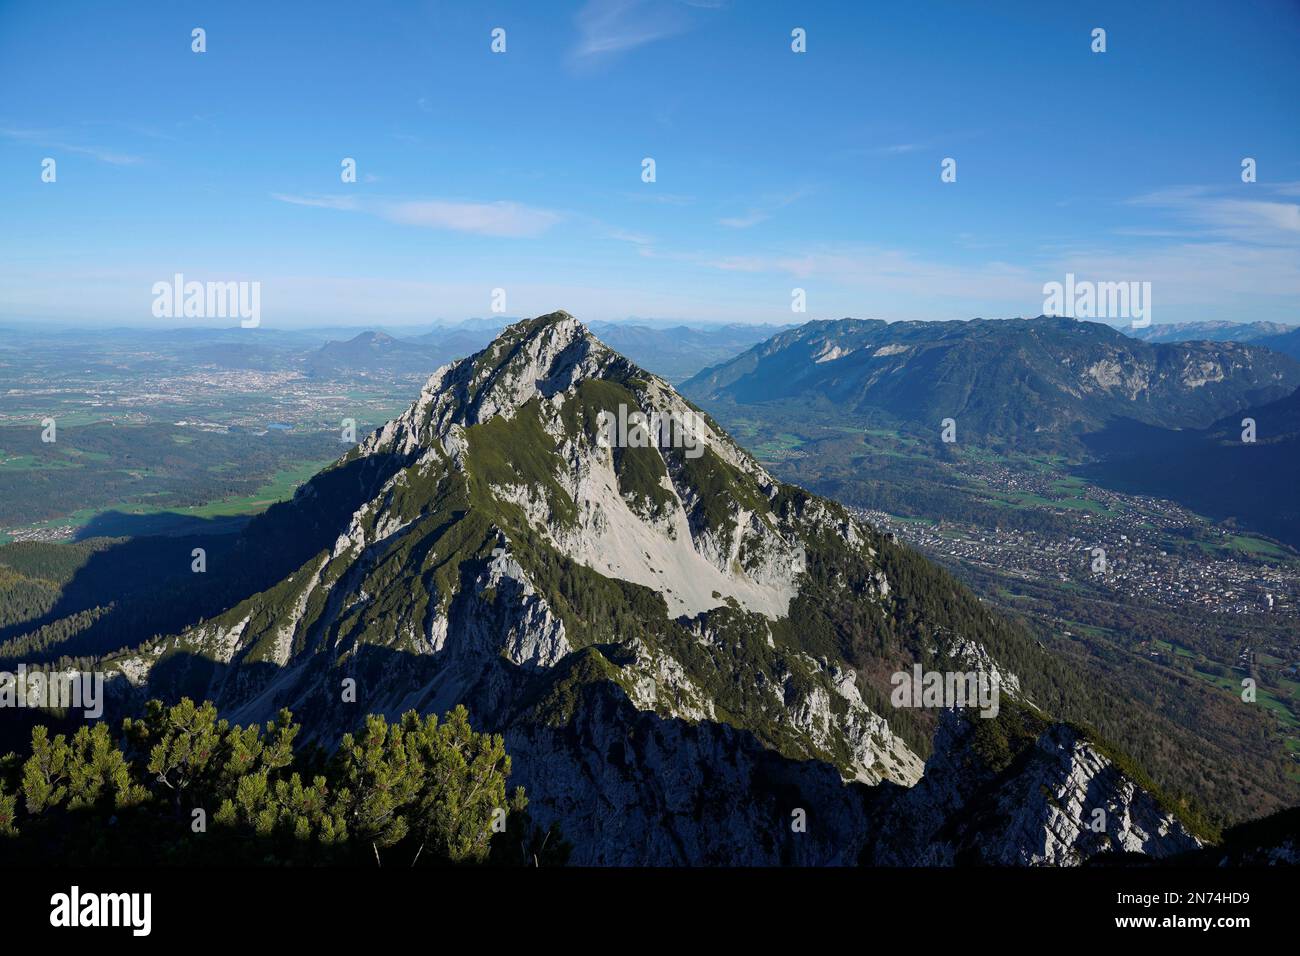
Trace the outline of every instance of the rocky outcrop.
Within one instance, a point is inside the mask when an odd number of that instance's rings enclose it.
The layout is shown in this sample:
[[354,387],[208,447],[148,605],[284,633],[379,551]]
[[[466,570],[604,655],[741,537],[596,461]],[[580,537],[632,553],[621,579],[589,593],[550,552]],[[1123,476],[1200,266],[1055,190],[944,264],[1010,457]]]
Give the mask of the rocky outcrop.
[[908,791],[889,791],[876,810],[873,837],[864,858],[874,865],[916,865],[1076,866],[1103,854],[1136,853],[1159,859],[1198,849],[1202,844],[1184,825],[1103,754],[1082,732],[1066,724],[1042,721],[1021,711],[1010,718],[1029,722],[1032,728],[1016,748],[997,759],[981,748],[979,718],[947,712],[920,783]]
[[834,767],[817,761],[794,761],[776,754],[742,731],[711,721],[691,722],[637,710],[610,684],[590,688],[564,727],[526,724],[505,734],[519,780],[534,797],[529,810],[542,822],[557,821],[574,847],[573,863],[589,865],[852,865],[867,829],[867,792],[861,785],[845,785]]

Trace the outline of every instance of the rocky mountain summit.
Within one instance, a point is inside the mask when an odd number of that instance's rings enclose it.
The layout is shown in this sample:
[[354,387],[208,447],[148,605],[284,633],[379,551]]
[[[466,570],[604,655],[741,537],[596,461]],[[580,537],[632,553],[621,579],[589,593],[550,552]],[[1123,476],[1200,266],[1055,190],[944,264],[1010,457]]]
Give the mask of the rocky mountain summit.
[[[297,555],[283,579],[180,633],[155,638],[110,658],[110,688],[120,708],[147,696],[210,698],[235,722],[263,721],[288,706],[314,738],[333,742],[365,713],[438,712],[464,703],[476,727],[501,733],[539,823],[558,822],[581,864],[1077,863],[1111,850],[1166,856],[1198,844],[1179,816],[1111,760],[1084,729],[1054,721],[1042,709],[1066,681],[1058,663],[943,572],[854,519],[839,505],[778,481],[668,384],[601,344],[578,320],[562,312],[511,325],[484,350],[435,371],[412,406],[249,526],[224,560],[256,562]],[[993,674],[1003,697],[998,717],[938,720],[943,708],[896,707],[891,701],[891,676],[917,664],[931,671]]]

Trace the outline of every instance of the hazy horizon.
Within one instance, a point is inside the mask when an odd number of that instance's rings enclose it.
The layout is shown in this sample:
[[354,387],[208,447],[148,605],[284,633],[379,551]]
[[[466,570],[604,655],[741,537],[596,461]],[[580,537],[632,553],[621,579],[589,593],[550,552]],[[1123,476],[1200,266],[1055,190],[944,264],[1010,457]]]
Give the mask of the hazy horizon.
[[[149,330],[162,333],[235,330],[251,333],[337,333],[360,334],[372,331],[390,333],[417,333],[443,329],[481,328],[500,327],[537,317],[533,315],[501,315],[497,316],[469,316],[462,319],[433,319],[398,322],[382,320],[365,321],[340,319],[337,323],[315,322],[278,326],[265,323],[255,329],[241,329],[238,320],[195,320],[189,323],[157,319],[98,323],[88,319],[25,319],[0,316],[0,330],[31,331],[52,327],[63,333],[82,331]],[[785,321],[769,320],[751,321],[633,316],[611,319],[588,319],[567,309],[557,308],[536,314],[543,315],[559,311],[568,312],[587,325],[624,325],[663,329],[677,327],[700,329],[735,326],[797,327],[812,322],[851,320],[882,321],[891,324],[910,321],[1010,321],[1041,318],[1045,315],[974,316],[950,319],[904,319],[875,315],[793,316]],[[1215,319],[1187,320],[1173,317],[1163,321],[1153,321],[1152,327],[1223,323],[1237,325],[1272,324],[1294,328],[1300,327],[1300,318],[1291,321],[1254,319]],[[1083,318],[1074,321],[1093,322],[1125,332],[1129,323]]]

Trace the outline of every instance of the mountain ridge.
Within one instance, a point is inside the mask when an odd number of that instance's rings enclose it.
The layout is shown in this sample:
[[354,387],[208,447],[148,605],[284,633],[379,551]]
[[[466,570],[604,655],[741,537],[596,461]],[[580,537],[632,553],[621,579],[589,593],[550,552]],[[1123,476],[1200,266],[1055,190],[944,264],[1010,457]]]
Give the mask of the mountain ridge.
[[[854,862],[865,843],[882,783],[908,789],[919,781],[938,714],[889,708],[889,675],[913,665],[996,675],[1008,714],[1068,693],[1069,674],[952,580],[851,517],[842,507],[780,482],[663,381],[604,346],[567,312],[510,325],[486,350],[436,370],[413,405],[301,488],[295,498],[251,523],[237,557],[309,525],[326,545],[273,587],[248,596],[217,616],[109,658],[114,705],[126,709],[146,695],[211,697],[231,719],[254,721],[287,705],[319,739],[338,736],[357,712],[439,712],[464,702],[478,725],[503,734],[541,823],[559,822],[581,863]],[[704,449],[695,459],[671,444],[602,447],[598,419],[618,403],[691,421]],[[1107,789],[1105,805],[1118,814],[1111,840],[1065,838],[1085,856],[1132,843],[1125,805],[1144,789]],[[1196,839],[1167,800],[1157,830],[1134,840],[1155,856],[1179,852]],[[1024,862],[1048,862],[1031,847],[1056,821],[1046,805],[1026,815],[1005,853]],[[801,841],[788,822],[795,809],[818,821],[815,836]],[[1079,783],[1068,773],[1055,781],[1062,795]]]
[[1128,418],[1163,427],[1203,427],[1241,407],[1273,400],[1300,386],[1300,362],[1256,346],[1227,342],[1143,343],[1101,323],[1038,316],[1034,319],[971,320],[967,322],[896,322],[851,319],[814,321],[776,336],[728,362],[703,371],[682,385],[682,392],[695,400],[751,405],[784,401],[816,402],[843,415],[882,415],[937,435],[943,420],[954,419],[960,436],[1023,446],[1076,445],[1078,434],[1102,430],[1115,419]]

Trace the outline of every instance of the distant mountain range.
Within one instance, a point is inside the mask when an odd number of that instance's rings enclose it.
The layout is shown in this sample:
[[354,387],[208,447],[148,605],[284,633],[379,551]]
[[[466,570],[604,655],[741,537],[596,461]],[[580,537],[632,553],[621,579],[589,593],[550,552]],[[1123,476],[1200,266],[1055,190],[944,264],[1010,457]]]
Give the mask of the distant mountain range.
[[1280,323],[1259,321],[1246,323],[1222,320],[1216,321],[1182,322],[1155,324],[1136,329],[1129,326],[1118,326],[1119,331],[1145,342],[1158,343],[1197,341],[1226,341],[1253,342],[1295,331],[1297,326]]
[[684,381],[704,368],[724,361],[790,327],[765,324],[739,324],[699,326],[650,326],[631,323],[593,323],[590,330],[606,344],[673,383]]
[[[779,456],[789,432],[803,437],[797,451],[783,458],[781,474],[838,499],[907,515],[981,513],[978,488],[965,495],[949,472],[950,449],[970,447],[1072,463],[1081,476],[1114,489],[1173,499],[1212,519],[1229,519],[1300,548],[1300,523],[1290,489],[1300,485],[1300,435],[1294,425],[1300,363],[1280,349],[1296,345],[1300,330],[1276,335],[1272,326],[1256,326],[1254,342],[1208,340],[1144,342],[1099,323],[1043,318],[949,322],[815,321],[785,332],[682,383],[681,392],[760,446]],[[1258,422],[1258,443],[1243,445],[1241,420],[1249,416]],[[876,435],[904,436],[882,458]]]
[[[141,354],[153,353],[162,359],[234,370],[284,371],[298,368],[318,378],[393,376],[424,379],[433,368],[479,351],[506,326],[504,318],[480,318],[418,330],[398,328],[345,328],[279,329],[264,326],[255,329],[202,327],[149,330],[133,327],[72,329],[60,327],[39,330],[41,349],[67,351],[71,357],[102,342],[106,354],[133,352],[137,363]],[[693,324],[646,320],[596,323],[592,328],[619,350],[672,383],[684,380],[707,366],[721,362],[787,327],[761,324]],[[32,346],[35,328],[0,326],[0,352],[20,352]]]
[[[614,352],[569,315],[560,312],[510,326],[483,350],[436,372],[409,409],[245,528],[196,587],[221,606],[207,612],[198,596],[190,625],[103,659],[116,708],[149,696],[209,698],[233,721],[263,721],[289,706],[311,739],[334,740],[366,713],[436,712],[463,702],[480,728],[502,733],[535,820],[559,824],[577,862],[612,864],[1075,864],[1108,853],[1166,857],[1198,849],[1204,829],[1188,806],[1165,797],[1095,732],[1059,718],[1065,711],[1100,721],[1133,705],[1107,691],[1104,674],[1077,674],[939,569],[853,518],[842,506],[778,481],[661,378]],[[923,671],[981,674],[1001,689],[994,712],[914,706],[898,699],[896,675]],[[611,441],[601,413],[623,420],[628,412],[653,414],[688,431]]]
[[[305,366],[312,374],[325,377],[359,373],[417,374],[473,353],[484,347],[500,329],[483,320],[466,326],[450,327],[400,339],[380,331],[367,331],[345,341],[330,341],[306,357]],[[599,323],[592,328],[610,345],[671,382],[683,380],[708,365],[730,357],[780,331],[782,327],[769,325],[673,326],[653,326],[622,323]]]
[[1300,360],[1300,326],[1269,322],[1236,323],[1225,321],[1207,322],[1175,323],[1151,326],[1136,330],[1125,328],[1120,330],[1131,336],[1147,342],[1232,341],[1249,343],[1265,347]]
[[345,341],[331,341],[305,356],[304,365],[309,374],[320,377],[334,377],[359,373],[374,374],[427,375],[429,370],[479,349],[491,339],[491,333],[465,330],[432,331],[409,339],[400,339],[380,331],[367,331]]
[[1291,357],[1300,360],[1300,329],[1293,329],[1289,332],[1266,336],[1254,340],[1255,344],[1263,346]]
[[1241,408],[1278,399],[1300,387],[1300,362],[1262,347],[1232,342],[1145,343],[1103,324],[1060,318],[1032,319],[888,323],[876,320],[816,321],[784,332],[728,361],[699,373],[681,386],[684,395],[701,402],[754,406],[783,402],[821,409],[841,420],[902,422],[939,439],[942,422],[953,419],[956,439],[1028,449],[1078,447],[1078,436],[1127,420],[1169,428],[1204,427]]

